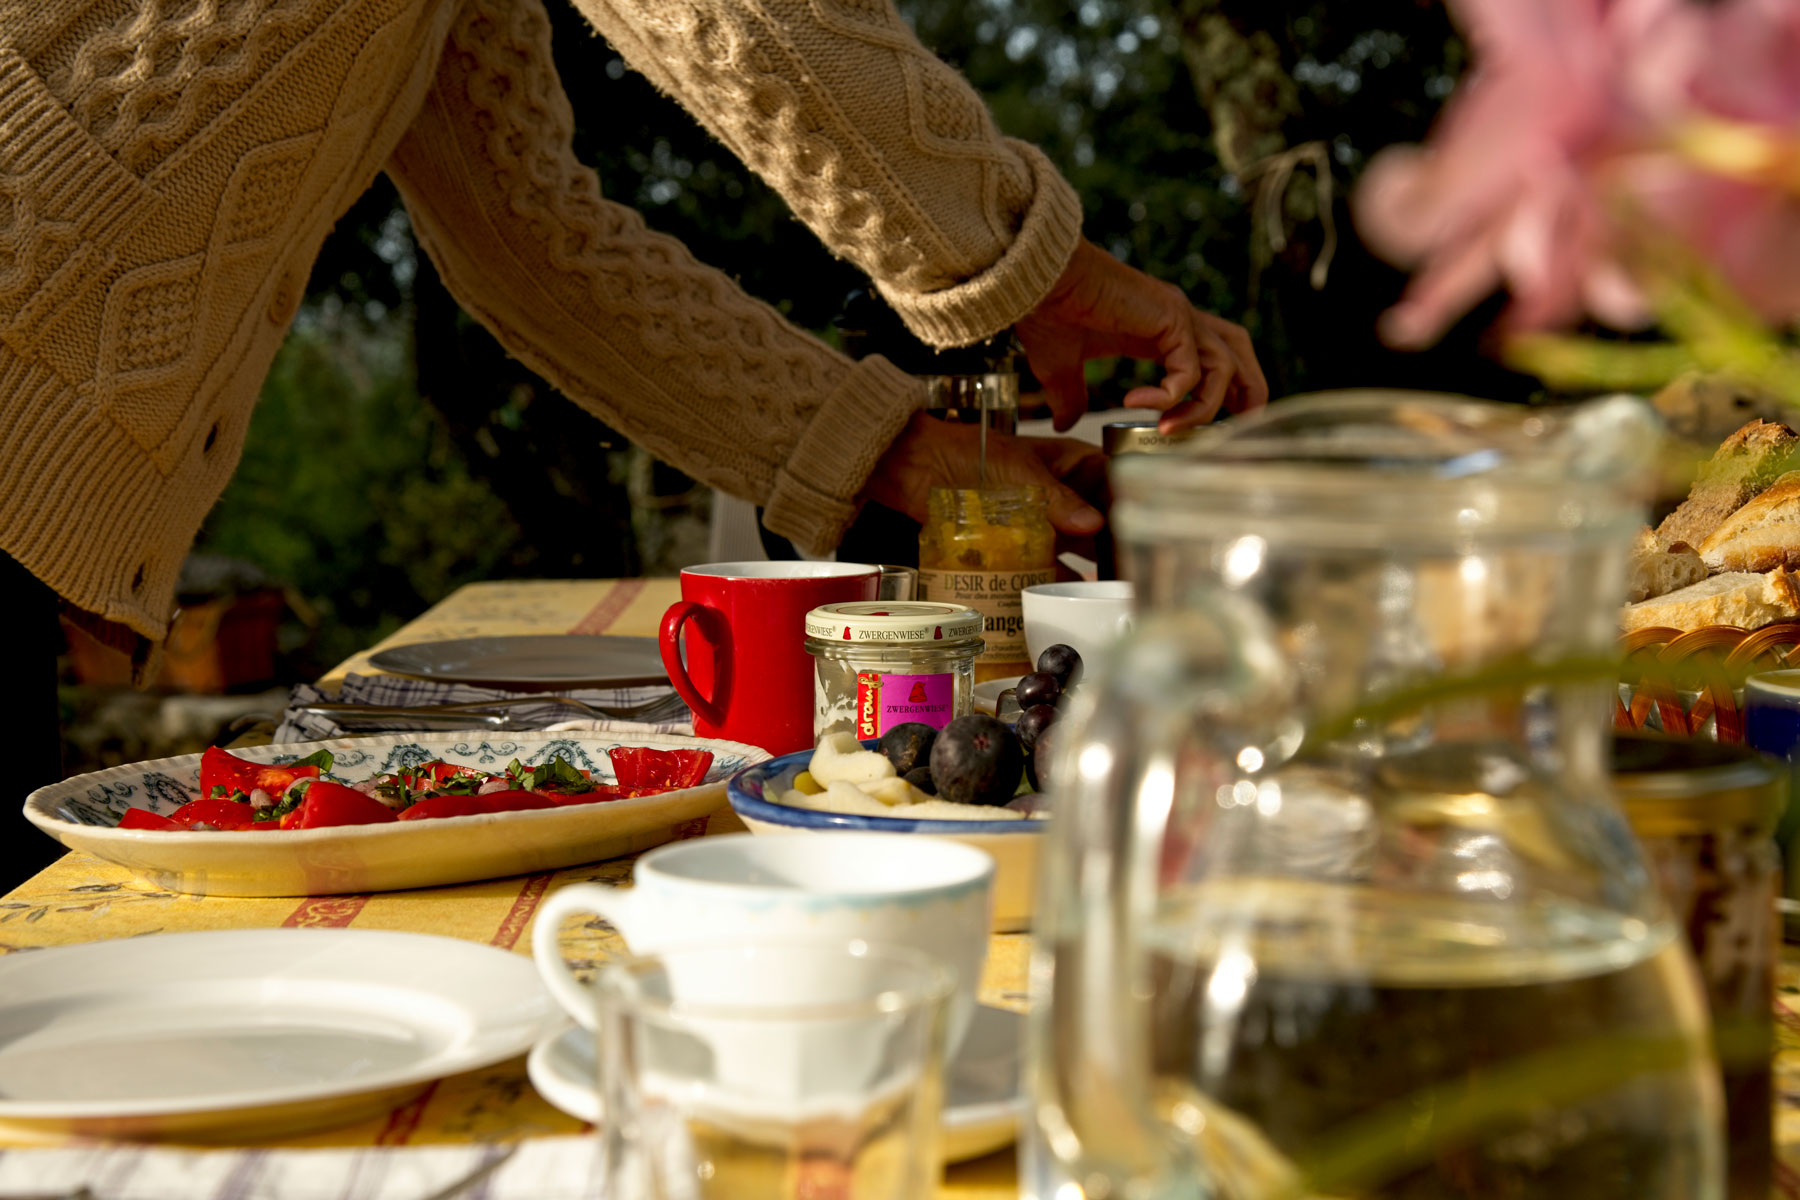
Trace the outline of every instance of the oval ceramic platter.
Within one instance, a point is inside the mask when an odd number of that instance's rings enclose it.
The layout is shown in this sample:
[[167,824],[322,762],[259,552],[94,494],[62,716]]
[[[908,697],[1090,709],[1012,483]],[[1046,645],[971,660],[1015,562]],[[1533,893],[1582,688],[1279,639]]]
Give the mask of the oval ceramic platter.
[[404,890],[548,870],[634,853],[674,839],[726,805],[726,779],[769,756],[763,749],[740,743],[661,733],[630,737],[562,732],[412,733],[247,748],[232,752],[257,762],[285,763],[325,748],[335,756],[328,777],[347,784],[435,759],[497,772],[515,758],[532,767],[561,755],[602,782],[614,780],[607,749],[623,745],[712,751],[713,761],[702,785],[661,794],[553,808],[349,827],[258,832],[131,830],[116,828],[125,810],[135,807],[166,815],[197,795],[200,754],[129,764],[71,778],[31,793],[23,807],[26,818],[67,847],[122,865],[157,887],[190,894],[271,897]]

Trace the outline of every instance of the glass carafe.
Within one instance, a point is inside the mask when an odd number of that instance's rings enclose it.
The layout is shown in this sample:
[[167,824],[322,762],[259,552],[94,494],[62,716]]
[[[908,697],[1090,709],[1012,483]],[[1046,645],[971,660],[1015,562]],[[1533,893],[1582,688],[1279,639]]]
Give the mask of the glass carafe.
[[1607,748],[1616,616],[1656,427],[1644,406],[1625,397],[1548,411],[1394,392],[1293,399],[1200,437],[1182,454],[1121,461],[1114,521],[1141,609],[1135,633],[1081,691],[1058,747],[1034,935],[1033,1112],[1022,1152],[1026,1195],[1034,1200],[1511,1200],[1716,1200],[1722,1193],[1721,1102],[1703,1002],[1687,954],[1608,787]]

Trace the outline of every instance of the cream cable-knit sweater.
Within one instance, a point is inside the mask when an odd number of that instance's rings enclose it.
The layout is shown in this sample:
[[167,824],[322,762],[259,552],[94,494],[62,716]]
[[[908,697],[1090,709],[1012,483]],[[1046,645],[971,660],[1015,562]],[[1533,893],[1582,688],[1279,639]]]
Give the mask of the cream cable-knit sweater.
[[[572,112],[551,65],[547,15],[535,0],[0,0],[0,546],[76,606],[154,641],[166,634],[180,562],[237,462],[255,398],[328,229],[382,168],[399,184],[420,239],[457,297],[518,356],[630,438],[710,484],[765,505],[768,526],[814,549],[831,546],[855,512],[868,473],[918,401],[910,379],[880,358],[851,363],[602,196],[598,180],[570,154]],[[1000,137],[976,95],[914,39],[885,0],[577,0],[622,54],[680,100],[773,185],[832,249],[864,268],[917,332],[940,345],[975,341],[1010,325],[1046,293],[1077,243],[1080,211],[1071,191],[1036,150]]]

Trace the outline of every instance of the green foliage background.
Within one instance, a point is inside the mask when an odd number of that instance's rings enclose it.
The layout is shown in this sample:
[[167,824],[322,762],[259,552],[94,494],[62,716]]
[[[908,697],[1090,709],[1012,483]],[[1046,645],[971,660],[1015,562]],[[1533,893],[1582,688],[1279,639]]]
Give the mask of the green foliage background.
[[[1478,354],[1484,309],[1428,355],[1394,356],[1374,342],[1372,320],[1403,282],[1357,245],[1342,196],[1373,150],[1421,137],[1463,65],[1463,48],[1440,5],[1422,0],[1073,0],[902,0],[901,9],[928,45],[966,73],[1006,132],[1041,145],[1082,194],[1087,235],[1145,272],[1177,283],[1202,306],[1247,324],[1276,394],[1371,383],[1519,397],[1531,386]],[[343,219],[318,261],[305,307],[265,386],[241,469],[206,527],[200,548],[254,561],[304,596],[311,623],[289,630],[291,675],[310,678],[469,580],[514,575],[569,576],[668,571],[670,518],[704,515],[704,500],[679,473],[653,464],[511,360],[452,302],[412,240],[403,209],[384,180]],[[845,295],[865,281],[831,256],[767,186],[622,62],[563,0],[550,0],[560,70],[578,117],[577,151],[598,170],[604,189],[826,340]],[[1252,214],[1251,182],[1221,157],[1214,133],[1259,154],[1317,141],[1328,152],[1330,197],[1301,170],[1275,207],[1280,249]],[[1326,240],[1319,207],[1329,202],[1339,240],[1325,287],[1315,290],[1307,277]],[[1097,407],[1116,397],[1141,369],[1125,362],[1092,371]]]

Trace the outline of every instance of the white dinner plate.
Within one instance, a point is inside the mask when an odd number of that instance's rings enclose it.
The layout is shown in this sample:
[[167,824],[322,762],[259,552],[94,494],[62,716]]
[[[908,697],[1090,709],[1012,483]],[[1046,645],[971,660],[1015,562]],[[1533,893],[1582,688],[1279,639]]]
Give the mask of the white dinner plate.
[[[1013,1143],[1025,1108],[1020,1069],[1024,1017],[1007,1010],[982,1005],[977,1008],[962,1047],[948,1070],[941,1148],[945,1162],[959,1162],[987,1154]],[[594,1033],[578,1027],[542,1039],[532,1050],[527,1060],[528,1075],[539,1092],[562,1112],[595,1124],[601,1117],[601,1102],[597,1092],[597,1063]]]
[[1003,691],[1016,687],[1022,676],[1015,676],[988,680],[973,687],[972,702],[975,711],[989,715],[995,715],[1000,696]]
[[390,673],[425,679],[525,690],[578,686],[605,687],[664,684],[668,681],[657,638],[604,635],[565,634],[476,637],[406,644],[378,651],[369,658],[370,666]]
[[670,841],[680,830],[726,807],[725,781],[739,770],[769,758],[765,750],[741,743],[671,734],[622,737],[615,734],[545,731],[498,734],[489,732],[405,733],[247,748],[233,753],[258,762],[286,762],[329,748],[335,760],[328,777],[347,784],[435,759],[497,772],[515,758],[532,767],[561,756],[605,782],[614,780],[607,749],[622,745],[711,751],[714,759],[702,785],[656,795],[542,809],[335,828],[241,832],[118,829],[122,814],[133,806],[166,815],[198,794],[199,754],[119,766],[71,778],[32,792],[23,809],[28,820],[66,846],[124,866],[159,888],[186,893],[237,896],[296,896],[401,890],[550,870],[637,852]]
[[490,1065],[523,1053],[565,1021],[527,957],[458,939],[399,932],[309,929],[264,929],[164,934],[21,952],[0,957],[0,1128],[14,1135],[250,1140],[354,1120],[380,1112],[433,1079]]

